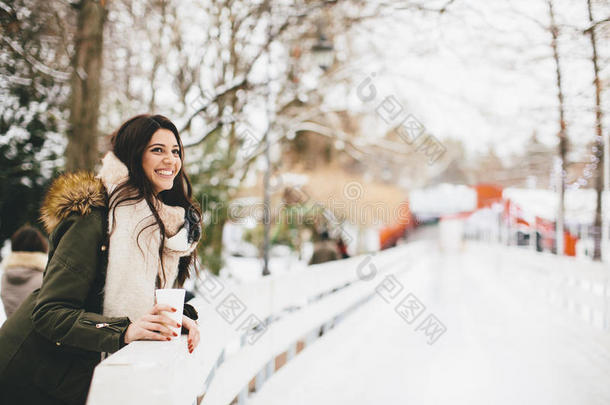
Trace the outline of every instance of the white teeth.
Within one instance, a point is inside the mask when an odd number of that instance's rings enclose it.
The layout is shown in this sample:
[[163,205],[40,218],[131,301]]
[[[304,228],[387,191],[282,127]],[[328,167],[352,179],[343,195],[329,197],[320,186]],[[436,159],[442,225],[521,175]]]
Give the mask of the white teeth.
[[173,174],[173,171],[159,170],[157,170],[158,173],[162,175],[167,175],[169,176]]

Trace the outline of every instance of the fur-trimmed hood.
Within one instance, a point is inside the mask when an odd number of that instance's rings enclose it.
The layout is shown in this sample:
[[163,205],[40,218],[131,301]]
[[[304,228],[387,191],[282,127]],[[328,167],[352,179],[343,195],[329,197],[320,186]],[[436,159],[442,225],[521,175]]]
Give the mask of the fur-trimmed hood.
[[15,252],[11,252],[1,264],[2,268],[6,271],[11,268],[19,267],[20,268],[31,268],[41,272],[45,269],[47,262],[47,254],[42,252],[33,252],[17,251]]
[[59,177],[53,182],[46,195],[41,208],[41,219],[48,234],[52,232],[59,223],[73,213],[77,213],[80,215],[88,215],[94,207],[105,207],[107,203],[107,196],[105,188],[101,180],[95,177],[93,173],[82,171],[81,172],[64,174]]

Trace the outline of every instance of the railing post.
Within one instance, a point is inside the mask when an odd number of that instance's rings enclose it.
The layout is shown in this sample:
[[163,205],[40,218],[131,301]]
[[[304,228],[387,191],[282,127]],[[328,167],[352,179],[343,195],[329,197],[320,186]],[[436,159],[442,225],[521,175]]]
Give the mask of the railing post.
[[237,400],[237,404],[240,405],[245,405],[247,404],[248,394],[248,385],[246,385],[240,392],[238,395]]
[[268,379],[272,377],[275,371],[275,357],[273,357],[266,365],[266,379]]
[[291,344],[287,352],[287,362],[291,361],[296,355],[297,353],[297,342]]
[[313,343],[317,338],[318,333],[319,329],[318,328],[314,328],[313,330],[308,333],[305,339],[305,343],[306,347]]
[[255,388],[256,392],[259,392],[263,385],[266,380],[266,367],[263,367],[257,374],[255,378]]

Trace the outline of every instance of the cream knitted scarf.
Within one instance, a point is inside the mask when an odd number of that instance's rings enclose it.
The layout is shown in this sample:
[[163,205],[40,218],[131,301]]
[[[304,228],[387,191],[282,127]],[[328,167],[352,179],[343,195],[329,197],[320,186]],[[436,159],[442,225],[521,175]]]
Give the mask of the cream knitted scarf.
[[[121,204],[114,210],[109,210],[108,225],[110,234],[108,250],[108,264],[106,278],[103,309],[103,314],[107,316],[127,316],[134,321],[148,312],[154,304],[154,293],[156,286],[157,275],[163,280],[159,255],[160,239],[160,230],[146,201],[142,200],[133,205],[133,201]],[[187,240],[187,231],[184,225],[185,210],[181,207],[173,207],[156,200],[156,208],[166,230],[164,256],[165,282],[160,288],[171,288],[176,280],[179,258],[190,254],[196,246],[197,241],[189,244]],[[102,167],[98,175],[109,194],[129,177],[128,168],[110,151],[102,160]]]

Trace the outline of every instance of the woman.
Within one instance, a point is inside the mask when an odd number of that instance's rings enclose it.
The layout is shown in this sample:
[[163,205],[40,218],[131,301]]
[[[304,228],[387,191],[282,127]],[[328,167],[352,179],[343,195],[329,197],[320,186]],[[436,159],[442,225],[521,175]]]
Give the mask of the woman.
[[[43,222],[50,234],[50,253],[41,288],[30,295],[0,330],[0,404],[84,404],[93,372],[103,352],[111,353],[136,340],[170,340],[173,333],[167,325],[178,326],[161,312],[177,310],[168,306],[154,305],[154,289],[181,286],[187,277],[191,263],[195,264],[195,247],[200,235],[200,213],[192,204],[190,183],[183,169],[183,147],[176,127],[164,116],[139,115],[125,122],[114,135],[112,140],[113,150],[104,157],[102,167],[97,178],[89,173],[68,174],[57,179],[51,187],[41,209]],[[191,353],[199,342],[199,333],[195,321],[183,315],[182,325],[188,332],[188,346]]]
[[42,280],[42,272],[44,271],[47,261],[48,243],[43,235],[35,228],[28,225],[24,225],[17,230],[11,238],[11,252],[2,263],[3,272],[1,287],[1,297],[5,312],[7,317],[11,316],[28,295],[41,286]]

